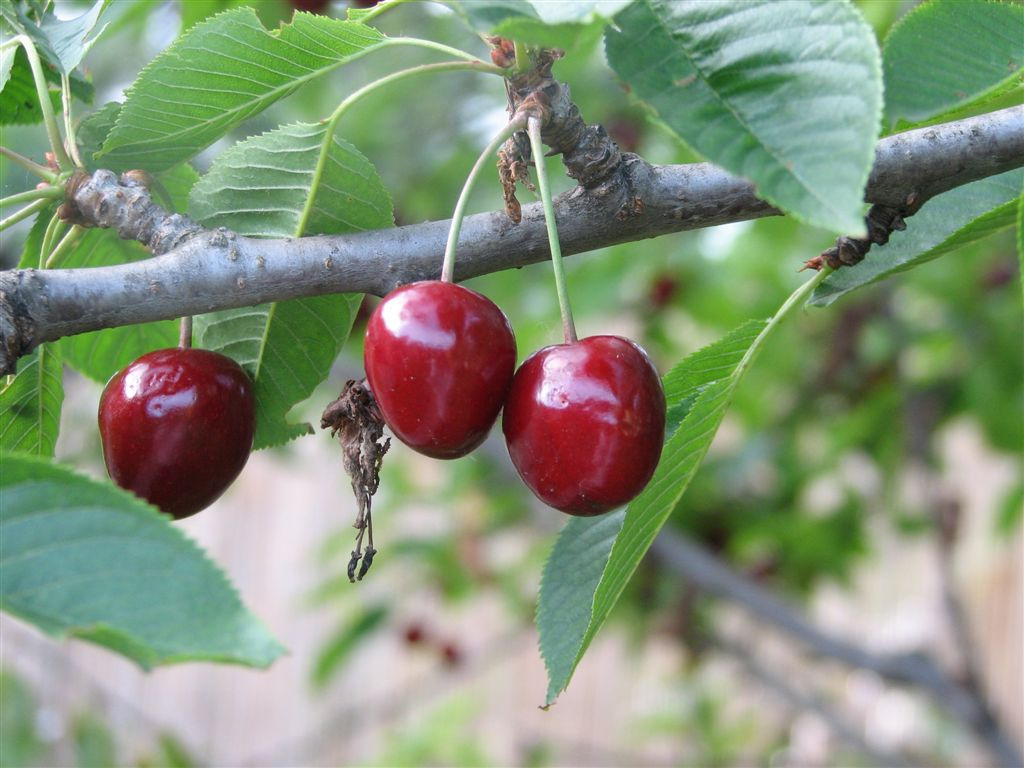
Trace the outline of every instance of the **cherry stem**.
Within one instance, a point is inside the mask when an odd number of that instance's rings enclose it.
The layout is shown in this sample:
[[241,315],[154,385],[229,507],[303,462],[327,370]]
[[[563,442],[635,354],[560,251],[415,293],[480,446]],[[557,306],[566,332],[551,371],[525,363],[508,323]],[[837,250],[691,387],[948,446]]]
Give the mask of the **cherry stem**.
[[486,162],[493,157],[498,150],[512,134],[523,129],[526,119],[524,115],[516,115],[492,140],[483,151],[472,168],[464,184],[454,210],[443,260],[440,279],[444,282],[454,282],[455,255],[465,211],[471,192],[480,173]]
[[528,132],[536,169],[537,181],[543,207],[551,257],[564,333],[565,344],[577,342],[577,336],[570,305],[565,274],[563,266],[553,203],[546,171],[543,143],[541,137],[541,124],[539,118],[531,115],[528,120]]
[[192,335],[193,319],[191,315],[181,317],[180,323],[179,349],[190,349],[192,346]]
[[327,164],[338,123],[343,115],[361,99],[381,87],[412,76],[443,71],[473,71],[499,74],[503,71],[482,62],[458,60],[454,61],[420,65],[395,72],[371,82],[352,93],[341,101],[326,123],[324,142],[321,148],[308,196],[294,236],[298,237],[304,235],[308,224]]

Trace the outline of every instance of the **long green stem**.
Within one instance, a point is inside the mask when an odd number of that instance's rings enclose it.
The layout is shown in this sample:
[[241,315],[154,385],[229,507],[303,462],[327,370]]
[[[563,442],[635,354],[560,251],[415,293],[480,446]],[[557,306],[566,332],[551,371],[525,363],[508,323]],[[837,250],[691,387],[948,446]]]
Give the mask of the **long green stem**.
[[63,235],[64,231],[67,226],[55,212],[49,221],[41,241],[38,261],[40,268],[45,268],[50,259],[50,255],[54,245],[55,240]]
[[778,309],[744,354],[732,375],[739,381],[753,362],[766,340],[783,320],[791,313],[794,308],[802,304],[813,291],[833,270],[826,267],[819,271],[795,290]]
[[75,225],[64,236],[52,251],[44,264],[44,269],[51,269],[57,266],[62,256],[80,240],[85,231],[82,227]]
[[393,37],[386,41],[385,45],[406,45],[423,48],[443,53],[468,61],[477,62],[486,71],[490,71],[497,74],[504,74],[505,70],[487,62],[463,50],[437,42],[417,38],[403,37]]
[[395,72],[374,81],[353,92],[342,101],[327,120],[324,142],[321,148],[311,185],[311,193],[307,198],[305,206],[297,226],[296,237],[304,235],[312,211],[320,181],[326,168],[330,147],[338,123],[343,115],[357,102],[370,93],[381,87],[412,76],[441,71],[481,71],[491,73],[492,67],[481,62],[473,61],[454,61],[420,65]]
[[11,195],[0,199],[0,208],[19,204],[41,199],[51,199],[64,196],[64,191],[57,187],[45,187],[40,189],[33,189]]
[[565,274],[561,256],[553,203],[545,167],[544,148],[541,137],[541,126],[539,118],[531,116],[528,121],[528,132],[535,164],[539,190],[542,202],[560,310],[562,319],[565,342],[570,343],[577,341],[577,337],[570,305]]
[[378,16],[399,5],[409,2],[411,0],[384,0],[372,8],[362,13],[358,20],[362,23],[367,23]]
[[58,174],[47,167],[33,161],[6,147],[0,146],[0,157],[4,157],[28,172],[53,184],[58,178]]
[[40,199],[26,206],[10,216],[0,221],[0,232],[15,224],[33,215],[44,208],[50,203],[49,199]]
[[481,153],[466,179],[453,213],[441,270],[441,280],[445,282],[453,282],[454,278],[455,255],[467,204],[472,190],[479,175],[486,162],[493,157],[498,150],[511,135],[524,127],[525,119],[522,115],[512,119],[492,140]]
[[24,35],[13,37],[10,42],[20,44],[26,53],[32,73],[48,138],[60,169],[70,170],[72,163],[65,149],[51,101],[41,62],[34,44],[31,39]]
[[85,168],[79,155],[75,130],[73,122],[72,111],[72,96],[69,76],[66,74],[62,74],[62,86],[61,90],[62,94],[62,100],[65,134],[68,151],[71,159],[77,168]]

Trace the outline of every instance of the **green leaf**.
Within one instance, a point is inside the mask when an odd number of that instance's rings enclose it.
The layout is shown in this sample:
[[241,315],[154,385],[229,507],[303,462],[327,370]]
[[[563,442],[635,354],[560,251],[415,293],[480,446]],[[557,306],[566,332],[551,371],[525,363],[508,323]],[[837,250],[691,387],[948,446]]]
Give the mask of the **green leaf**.
[[[20,45],[0,51],[0,125],[41,123],[42,116],[33,76],[24,50]],[[60,112],[60,88],[62,63],[51,45],[46,32],[29,17],[19,12],[11,3],[0,3],[0,40],[6,42],[16,35],[24,35],[31,39],[41,59],[44,78],[48,84],[56,86],[57,90],[50,90],[49,95],[56,111]],[[79,72],[69,70],[72,96],[90,104],[93,94],[93,86]],[[52,14],[46,14],[47,23],[59,23]]]
[[887,245],[873,247],[861,263],[832,273],[815,292],[811,299],[812,305],[827,306],[845,294],[898,272],[905,271],[1013,225],[1016,216],[1024,169],[1018,169],[962,186],[929,200],[907,223],[907,231],[894,233]]
[[[335,136],[328,137],[327,125],[299,123],[282,127],[239,143],[219,155],[207,173],[192,189],[188,208],[193,217],[210,227],[226,226],[238,233],[251,236],[284,237],[306,234],[332,234],[393,226],[393,213],[390,198],[372,164],[350,144]],[[307,202],[311,194],[315,196],[307,214]],[[322,169],[319,162],[325,153],[326,157]]]
[[878,48],[872,31],[849,2],[729,2],[725,0],[639,0],[620,13],[606,33],[607,60],[635,95],[651,106],[663,122],[696,151],[730,171],[753,181],[763,198],[805,222],[837,232],[863,233],[862,194],[874,156],[881,109],[881,76]]
[[534,45],[567,49],[577,48],[583,41],[596,37],[611,18],[633,0],[561,0],[557,2],[528,2],[524,0],[451,0],[445,3],[454,9],[471,27],[479,31]]
[[526,0],[445,0],[444,4],[450,7],[473,29],[482,33],[493,33],[495,28],[500,24],[511,19],[525,19],[539,21],[540,18],[534,5]]
[[572,518],[561,531],[543,569],[536,619],[541,654],[547,669],[549,684],[545,705],[550,706],[566,687],[586,649],[583,644],[593,617],[593,599],[626,514],[626,509],[622,508],[594,518]]
[[56,344],[43,344],[21,360],[16,375],[6,377],[0,389],[0,450],[21,452],[44,457],[53,457],[59,431],[61,410],[64,397],[61,356]]
[[82,159],[91,170],[97,167],[93,163],[93,157],[99,150],[113,128],[122,105],[118,102],[108,102],[98,110],[87,115],[79,124],[76,130],[76,138]]
[[[329,134],[327,125],[296,124],[251,138],[222,153],[191,193],[190,206],[193,216],[207,226],[224,226],[244,235],[285,237],[307,234],[328,234],[386,227],[394,224],[390,200],[373,166],[353,146]],[[194,328],[196,344],[225,353],[240,363],[254,380],[257,406],[256,449],[277,445],[313,431],[309,424],[290,424],[285,417],[292,407],[308,397],[326,376],[346,339],[362,297],[330,295],[197,316]]]
[[[18,451],[52,458],[59,431],[61,410],[64,396],[61,355],[57,344],[43,344],[20,361],[17,374],[0,379],[0,450]],[[57,209],[52,205],[38,214],[23,246],[18,268],[37,268],[40,258],[39,253],[48,224]]]
[[235,359],[253,379],[256,404],[256,428],[253,450],[279,445],[314,431],[309,423],[292,423],[285,418],[294,405],[306,399],[327,375],[347,337],[361,300],[357,295],[316,297],[215,313],[195,318],[194,332],[197,346],[220,352]]
[[[14,53],[9,77],[0,96],[0,125],[22,125],[40,123],[43,119],[32,74],[24,51],[19,47]],[[56,110],[60,108],[60,94],[56,91],[50,91],[51,102]]]
[[917,6],[894,26],[887,37],[883,52],[883,65],[887,123],[894,126],[899,121],[918,123],[969,107],[977,107],[1011,88],[1019,87],[1024,81],[1024,5],[1017,3],[987,2],[961,2],[957,0],[932,0]]
[[95,27],[101,13],[110,0],[97,0],[89,10],[74,19],[62,20],[50,14],[45,17],[41,25],[41,30],[49,42],[50,48],[55,56],[55,61],[65,74],[69,74],[78,67],[84,57],[102,33],[106,25],[97,32],[91,39],[86,40]]
[[232,127],[293,92],[299,86],[387,43],[386,38],[370,26],[297,12],[292,23],[268,33],[250,7],[227,11],[193,27],[148,65],[130,88],[116,124],[99,155],[105,166],[118,170],[141,166],[155,172],[188,159],[224,135]]
[[573,518],[560,533],[543,572],[537,618],[541,650],[549,674],[548,705],[564,690],[589,644],[602,625],[656,535],[681,498],[707,450],[745,369],[739,366],[745,355],[752,355],[767,336],[769,327],[762,321],[749,321],[713,344],[687,357],[664,377],[666,399],[670,415],[669,434],[657,471],[646,489],[626,508],[597,518]]
[[[0,91],[1,93],[9,80],[18,48],[14,46],[8,46],[0,49]],[[0,31],[3,41],[7,41],[13,36],[12,31],[5,21],[0,18]]]
[[0,454],[0,607],[56,637],[73,636],[99,644],[137,661],[142,667],[192,660],[218,661],[266,668],[284,651],[260,622],[247,612],[226,577],[170,520],[128,492],[74,473],[67,467],[18,454]]
[[314,688],[319,690],[325,687],[358,644],[383,623],[389,614],[389,609],[382,605],[375,605],[362,610],[351,620],[339,628],[319,652],[315,661],[311,675]]

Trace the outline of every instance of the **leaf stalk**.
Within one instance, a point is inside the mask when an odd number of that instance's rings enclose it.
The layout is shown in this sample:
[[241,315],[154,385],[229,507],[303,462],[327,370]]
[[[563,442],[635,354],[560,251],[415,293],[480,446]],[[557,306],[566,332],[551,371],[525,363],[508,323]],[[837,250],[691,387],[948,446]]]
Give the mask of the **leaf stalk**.
[[39,56],[34,44],[30,38],[25,35],[19,35],[9,40],[11,44],[21,45],[26,53],[32,73],[48,138],[60,169],[69,170],[72,165],[72,161],[66,152],[52,104],[49,97],[49,91]]
[[59,174],[51,169],[33,161],[6,147],[0,146],[0,157],[4,157],[33,175],[37,176],[50,183],[55,183],[58,179]]
[[395,72],[374,81],[353,92],[342,101],[328,119],[324,138],[311,184],[310,192],[297,226],[296,237],[300,237],[305,233],[322,177],[326,167],[330,146],[340,119],[359,100],[381,87],[412,76],[442,71],[479,71],[492,73],[492,68],[482,62],[472,61],[454,61],[420,65]]
[[50,199],[39,199],[0,221],[0,232],[25,219],[30,217],[45,208],[50,203]]
[[29,190],[11,195],[0,199],[0,208],[34,201],[42,199],[52,199],[64,196],[64,191],[57,187],[43,187]]

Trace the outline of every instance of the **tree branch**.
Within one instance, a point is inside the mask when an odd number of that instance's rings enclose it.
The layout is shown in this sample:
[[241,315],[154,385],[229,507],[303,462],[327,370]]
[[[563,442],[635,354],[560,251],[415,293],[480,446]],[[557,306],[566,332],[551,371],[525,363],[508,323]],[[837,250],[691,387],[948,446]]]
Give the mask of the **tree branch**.
[[[14,372],[17,359],[45,341],[95,330],[294,298],[342,292],[386,293],[399,284],[437,277],[450,222],[439,221],[371,232],[292,239],[256,239],[202,229],[184,217],[148,222],[146,231],[159,232],[152,259],[118,266],[63,270],[12,270],[0,273],[0,375]],[[557,225],[565,255],[680,231],[779,214],[778,210],[756,197],[753,185],[708,163],[655,167],[636,155],[622,154],[611,172],[605,165],[593,184],[579,186],[556,200]],[[880,142],[864,198],[868,203],[901,205],[912,192],[925,199],[955,187],[1024,165],[1024,107],[1012,108],[885,138]],[[457,280],[527,265],[550,258],[541,205],[524,206],[521,223],[512,223],[502,211],[468,216],[463,225],[456,276]],[[99,171],[73,189],[72,213],[93,224],[112,226],[133,239],[138,229],[123,200],[127,189],[139,210],[153,211],[137,195],[138,183],[119,184],[110,172]],[[591,136],[599,146],[600,134]]]
[[762,621],[788,634],[817,655],[834,659],[850,666],[869,670],[891,681],[913,686],[926,692],[941,706],[973,730],[978,739],[1008,768],[1024,765],[1020,753],[1002,729],[985,701],[971,690],[960,686],[941,670],[930,656],[923,653],[875,654],[844,639],[832,636],[814,626],[789,604],[739,574],[688,538],[664,528],[652,544],[652,552],[666,566],[710,594],[736,602]]

